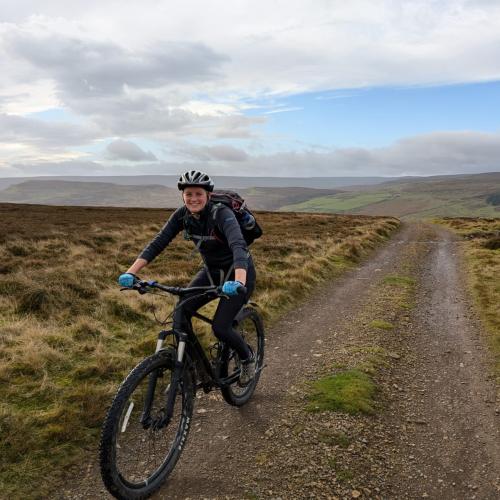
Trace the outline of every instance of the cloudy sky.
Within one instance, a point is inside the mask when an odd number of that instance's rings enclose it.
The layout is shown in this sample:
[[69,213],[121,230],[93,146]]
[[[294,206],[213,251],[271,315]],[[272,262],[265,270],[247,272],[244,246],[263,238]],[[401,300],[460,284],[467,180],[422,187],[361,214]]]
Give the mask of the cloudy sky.
[[188,168],[201,168],[215,175],[325,176],[420,175],[500,171],[500,1],[488,0],[352,0],[281,1],[157,0],[130,1],[2,0],[0,12],[0,176],[176,174]]

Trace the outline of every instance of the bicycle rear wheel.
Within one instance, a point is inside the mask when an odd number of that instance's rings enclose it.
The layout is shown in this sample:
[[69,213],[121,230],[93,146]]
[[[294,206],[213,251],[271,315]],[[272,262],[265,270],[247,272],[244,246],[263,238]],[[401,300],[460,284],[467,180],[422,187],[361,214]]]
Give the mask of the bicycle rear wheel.
[[[247,385],[243,386],[237,381],[228,386],[221,388],[221,392],[226,402],[234,406],[241,406],[247,403],[253,394],[257,385],[264,362],[264,349],[265,339],[263,323],[261,317],[257,311],[251,307],[247,307],[239,314],[237,324],[235,328],[245,340],[253,352],[256,359],[256,374],[253,380]],[[222,376],[226,377],[240,368],[240,361],[237,353],[229,348],[222,365]]]
[[[105,485],[110,493],[120,499],[143,499],[149,496],[161,486],[173,469],[181,453],[189,431],[193,408],[194,388],[191,374],[186,369],[180,380],[171,421],[165,426],[158,425],[163,414],[167,395],[172,388],[170,384],[174,368],[175,352],[167,350],[157,353],[145,359],[132,370],[120,387],[107,414],[102,430],[100,450],[101,475]],[[152,397],[149,420],[144,421],[143,415],[148,392]],[[148,389],[151,385],[155,386],[153,394]]]

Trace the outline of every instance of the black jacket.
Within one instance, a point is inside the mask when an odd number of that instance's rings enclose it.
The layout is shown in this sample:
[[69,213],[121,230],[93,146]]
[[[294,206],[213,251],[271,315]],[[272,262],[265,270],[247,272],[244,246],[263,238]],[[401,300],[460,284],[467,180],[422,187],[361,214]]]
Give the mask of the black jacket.
[[184,205],[176,210],[153,240],[143,250],[139,257],[151,262],[157,255],[163,251],[179,232],[185,230],[185,234],[191,235],[193,241],[199,248],[205,263],[209,268],[218,269],[228,269],[234,264],[235,268],[247,269],[249,256],[247,245],[242,235],[240,227],[232,210],[225,206],[215,206],[209,201],[205,207],[200,213],[200,218],[195,218]]

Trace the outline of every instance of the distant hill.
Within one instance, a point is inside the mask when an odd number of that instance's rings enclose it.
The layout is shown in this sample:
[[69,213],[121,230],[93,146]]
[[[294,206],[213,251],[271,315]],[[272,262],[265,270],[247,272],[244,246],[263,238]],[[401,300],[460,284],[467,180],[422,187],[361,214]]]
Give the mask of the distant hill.
[[12,185],[6,189],[0,191],[0,202],[7,202],[54,205],[95,206],[116,206],[159,207],[174,207],[180,204],[180,195],[177,189],[154,185],[148,186],[120,186],[110,183],[84,182],[50,181],[30,180],[20,184]]
[[[290,211],[385,215],[415,219],[436,216],[475,216],[500,217],[500,172],[485,174],[406,178],[369,186],[347,187],[342,189],[299,187],[250,187],[228,186],[238,191],[252,209]],[[159,185],[122,185],[106,182],[86,182],[51,180],[29,180],[0,190],[0,202],[6,202],[57,205],[175,208],[181,204],[178,188]]]
[[285,211],[296,211],[342,213],[377,215],[392,215],[402,218],[415,219],[436,216],[471,216],[500,217],[500,206],[495,204],[496,194],[500,194],[500,172],[472,175],[441,176],[392,181],[375,186],[361,188],[347,192],[310,199],[300,203],[284,205],[280,210]]
[[[130,186],[99,182],[74,182],[64,181],[30,180],[20,184],[12,185],[6,189],[0,191],[0,202],[7,202],[54,205],[138,207],[148,208],[153,207],[175,208],[181,204],[181,197],[177,188],[153,185]],[[300,203],[319,196],[326,196],[336,194],[339,190],[292,187],[290,188],[260,188],[238,189],[239,193],[243,196],[252,209],[263,210],[276,210],[285,204],[294,203]]]
[[[217,188],[232,188],[243,189],[257,186],[264,187],[298,187],[328,189],[336,189],[348,186],[373,185],[397,178],[383,177],[250,177],[228,176],[213,176]],[[176,188],[179,175],[139,175],[137,176],[54,176],[34,177],[0,178],[0,190],[8,188],[9,186],[35,180],[52,181],[85,182],[112,183],[110,184],[139,186],[146,185],[155,185]]]

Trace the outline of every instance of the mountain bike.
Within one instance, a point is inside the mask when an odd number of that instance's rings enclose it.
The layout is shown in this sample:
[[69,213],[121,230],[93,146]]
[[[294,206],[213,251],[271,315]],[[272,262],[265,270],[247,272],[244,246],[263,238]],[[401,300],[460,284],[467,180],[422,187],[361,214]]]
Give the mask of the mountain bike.
[[[239,383],[241,363],[236,352],[220,341],[210,346],[208,356],[192,329],[186,332],[173,328],[159,332],[155,353],[141,361],[128,375],[119,388],[109,409],[102,428],[100,448],[100,465],[103,482],[110,493],[118,499],[145,499],[160,488],[174,468],[185,445],[191,424],[196,391],[220,390],[224,399],[228,404],[239,407],[247,403],[255,391],[264,363],[264,331],[262,318],[252,303],[246,303],[236,316],[233,326],[243,337],[254,354],[256,361],[255,376],[247,386]],[[202,296],[216,299],[223,296],[222,287],[208,286],[183,288],[162,285],[154,281],[138,281],[133,288],[141,294],[152,293],[159,295],[172,294],[179,297],[177,304],[169,317],[173,316],[177,309],[190,300]],[[209,324],[213,324],[209,318],[197,312],[193,316]],[[242,286],[238,292],[247,293]]]

